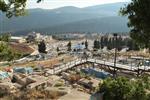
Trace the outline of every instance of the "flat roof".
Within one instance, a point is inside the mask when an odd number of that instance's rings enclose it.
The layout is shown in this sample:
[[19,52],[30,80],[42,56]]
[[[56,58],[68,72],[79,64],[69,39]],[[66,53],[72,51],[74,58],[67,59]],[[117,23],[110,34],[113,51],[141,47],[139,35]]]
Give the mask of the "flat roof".
[[24,38],[21,37],[18,37],[12,36],[11,39],[19,40]]

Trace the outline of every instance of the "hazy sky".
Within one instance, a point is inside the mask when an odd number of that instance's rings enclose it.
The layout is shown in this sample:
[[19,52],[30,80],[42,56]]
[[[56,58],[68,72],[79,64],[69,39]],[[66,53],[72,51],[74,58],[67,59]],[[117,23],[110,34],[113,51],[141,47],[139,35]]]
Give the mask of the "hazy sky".
[[109,3],[122,2],[128,2],[132,0],[43,0],[41,3],[37,4],[36,1],[38,0],[28,0],[27,7],[28,8],[37,8],[50,9],[66,6],[71,6],[82,7],[80,8],[84,7],[96,5]]

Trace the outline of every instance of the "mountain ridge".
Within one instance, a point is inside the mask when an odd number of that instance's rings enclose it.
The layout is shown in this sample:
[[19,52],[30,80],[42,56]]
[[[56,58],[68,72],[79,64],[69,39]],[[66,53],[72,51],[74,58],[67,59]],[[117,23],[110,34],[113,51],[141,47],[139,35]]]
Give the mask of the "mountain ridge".
[[[70,6],[53,9],[49,10],[50,9],[38,9],[40,8],[33,9],[29,9],[28,12],[29,12],[28,16],[26,16],[15,18],[10,19],[10,20],[4,17],[4,15],[0,15],[0,23],[4,23],[0,25],[0,32],[11,32],[16,33],[20,31],[36,29],[35,30],[41,29],[42,30],[49,27],[50,28],[55,27],[55,28],[52,29],[57,29],[52,31],[60,31],[56,27],[58,27],[70,24],[73,25],[70,30],[73,30],[75,24],[71,24],[74,23],[80,23],[80,24],[85,23],[84,21],[96,19],[102,20],[100,19],[106,17],[116,16],[117,18],[118,16],[119,7],[120,9],[126,2],[124,3],[116,3],[99,5],[87,7],[81,8]],[[125,20],[121,23],[120,23],[119,22],[117,26],[121,26],[119,24],[125,24],[127,23],[127,18],[122,18]],[[99,25],[97,22],[101,22],[102,21],[98,21],[94,23],[97,23],[94,25]],[[109,24],[107,20],[107,22],[110,26],[111,25],[111,21]],[[124,30],[125,28],[127,32],[129,32],[128,31],[125,26]],[[78,27],[79,30],[75,30],[80,32],[80,30]],[[118,31],[121,31],[121,29],[118,29]],[[113,23],[113,20],[109,20],[112,21]],[[68,30],[67,28],[66,32]],[[87,30],[84,31],[88,31],[88,29]],[[113,29],[113,24],[112,27]],[[92,31],[92,26],[91,29]],[[46,31],[49,32],[51,31]],[[115,17],[111,17],[113,18]],[[120,21],[119,19],[118,21]],[[88,27],[88,23],[87,26]],[[66,29],[65,27],[64,29]],[[101,31],[100,29],[99,31]],[[94,32],[94,29],[93,30]]]

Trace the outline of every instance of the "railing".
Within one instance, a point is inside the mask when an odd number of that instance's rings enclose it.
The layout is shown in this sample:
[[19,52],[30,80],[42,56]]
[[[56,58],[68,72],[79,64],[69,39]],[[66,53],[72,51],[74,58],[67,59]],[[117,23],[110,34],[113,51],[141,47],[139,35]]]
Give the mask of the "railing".
[[[88,62],[95,63],[103,65],[112,67],[113,68],[114,67],[114,63],[113,62],[109,62],[104,60],[99,60],[90,58],[88,59],[84,60],[86,59],[77,59],[74,61],[69,62],[63,65],[61,65],[52,69],[51,68],[48,72],[51,74],[56,74],[60,72],[64,71],[73,67],[80,64]],[[133,67],[133,65],[129,66],[131,65],[116,64],[116,68],[118,68],[128,70],[134,71],[137,70],[137,67]],[[139,68],[139,69],[143,70],[146,68],[144,67],[145,68],[140,67]]]

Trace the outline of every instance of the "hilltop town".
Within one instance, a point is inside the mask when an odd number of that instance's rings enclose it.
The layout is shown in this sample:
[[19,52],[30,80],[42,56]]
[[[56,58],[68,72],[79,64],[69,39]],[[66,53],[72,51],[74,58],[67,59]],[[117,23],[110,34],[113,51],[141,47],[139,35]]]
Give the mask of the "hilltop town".
[[150,20],[149,22],[150,14],[150,0],[74,0],[0,0],[0,100],[150,100]]

